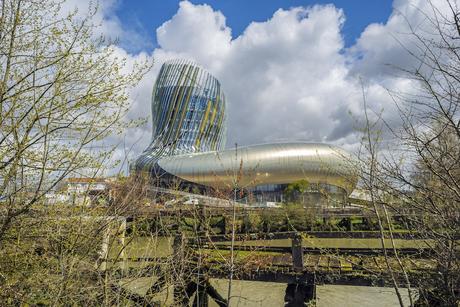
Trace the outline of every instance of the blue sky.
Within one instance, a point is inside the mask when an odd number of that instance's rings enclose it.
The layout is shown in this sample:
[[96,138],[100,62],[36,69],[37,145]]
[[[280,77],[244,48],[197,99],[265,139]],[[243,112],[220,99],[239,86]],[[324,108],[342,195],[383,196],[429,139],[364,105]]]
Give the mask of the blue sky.
[[[270,19],[275,11],[280,8],[287,9],[298,6],[311,6],[317,4],[332,4],[344,11],[346,21],[342,30],[342,34],[345,40],[345,47],[350,47],[370,23],[385,23],[392,11],[392,1],[388,0],[337,0],[333,1],[315,0],[213,0],[203,1],[191,0],[192,4],[209,4],[213,9],[221,11],[226,18],[226,25],[232,29],[232,38],[239,36],[252,21],[260,22]],[[123,27],[140,34],[148,40],[143,47],[146,51],[151,51],[157,46],[155,29],[171,18],[178,11],[179,1],[175,0],[119,0],[114,12],[119,19]],[[133,52],[140,51],[124,45]]]

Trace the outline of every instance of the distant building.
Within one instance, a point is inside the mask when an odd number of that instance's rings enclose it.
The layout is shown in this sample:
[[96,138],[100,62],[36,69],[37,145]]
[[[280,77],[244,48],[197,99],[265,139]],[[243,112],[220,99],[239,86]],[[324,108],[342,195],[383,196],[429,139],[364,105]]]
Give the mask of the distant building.
[[86,178],[70,178],[66,179],[65,184],[65,188],[68,195],[74,194],[78,195],[85,194],[99,194],[104,191],[108,190],[108,181],[104,178]]
[[[199,65],[187,60],[173,60],[163,64],[154,86],[152,101],[152,118],[153,126],[152,141],[148,147],[132,166],[132,172],[148,173],[155,185],[166,187],[179,187],[203,191],[210,190],[230,190],[236,188],[243,190],[257,202],[283,202],[283,193],[288,185],[299,180],[307,180],[311,189],[311,202],[315,205],[327,205],[344,203],[355,187],[357,180],[357,172],[350,154],[338,147],[326,144],[316,143],[296,142],[256,145],[224,150],[226,133],[226,100],[219,81]],[[277,129],[279,124],[274,118],[273,129]],[[329,202],[330,196],[337,201]]]
[[45,200],[47,204],[59,204],[82,205],[88,206],[105,199],[107,201],[110,189],[110,180],[103,178],[72,177],[71,177],[64,180],[56,191],[51,191],[45,195]]
[[62,193],[54,191],[50,191],[44,195],[46,205],[67,204],[69,204],[71,199],[71,197],[65,193]]

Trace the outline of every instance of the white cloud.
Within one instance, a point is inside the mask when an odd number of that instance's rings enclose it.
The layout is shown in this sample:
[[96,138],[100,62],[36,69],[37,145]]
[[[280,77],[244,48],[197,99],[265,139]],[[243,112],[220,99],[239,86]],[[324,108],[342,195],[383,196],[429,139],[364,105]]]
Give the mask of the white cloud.
[[447,1],[441,0],[395,0],[393,4],[393,12],[385,24],[370,24],[363,32],[355,45],[351,47],[348,53],[351,57],[352,69],[353,73],[358,73],[367,78],[377,80],[383,83],[394,77],[397,69],[415,69],[417,62],[414,57],[409,54],[409,50],[418,54],[423,53],[425,50],[419,50],[412,32],[416,32],[424,37],[436,38],[436,32],[432,23],[426,17],[432,18],[434,14],[433,8],[437,9],[438,19],[440,15],[448,16],[450,12]]
[[194,5],[187,1],[180,2],[179,10],[176,15],[166,22],[156,30],[158,43],[162,49],[168,51],[181,52],[185,51],[196,59],[199,63],[206,62],[204,63],[214,62],[223,59],[227,56],[231,39],[231,30],[226,26],[224,15],[220,12],[215,12],[209,5]]
[[219,78],[227,95],[228,103],[228,142],[229,146],[236,142],[242,145],[288,139],[300,139],[312,141],[325,140],[333,128],[330,117],[331,113],[347,102],[350,96],[346,79],[348,71],[344,57],[340,54],[343,47],[343,40],[340,32],[344,19],[343,12],[330,5],[276,11],[271,19],[265,22],[251,23],[242,35],[232,41],[229,29],[221,12],[215,11],[208,5],[194,5],[188,2],[182,2],[176,15],[157,30],[158,41],[161,48],[155,51],[156,59],[179,55],[192,58],[208,69]]
[[[286,10],[278,9],[268,21],[251,23],[240,36],[232,39],[231,30],[226,24],[224,15],[208,5],[195,5],[187,1],[182,1],[176,14],[156,30],[159,47],[154,50],[155,67],[132,93],[133,106],[129,117],[150,116],[150,106],[151,92],[155,77],[165,60],[178,57],[193,59],[213,73],[221,82],[227,97],[228,107],[228,146],[232,147],[235,142],[241,145],[288,140],[321,141],[334,143],[353,150],[359,141],[355,119],[362,114],[361,82],[364,83],[368,103],[375,112],[383,111],[385,118],[396,125],[398,120],[386,88],[408,91],[413,87],[412,81],[396,76],[396,71],[387,64],[399,67],[411,67],[414,62],[397,40],[406,41],[406,48],[414,48],[408,37],[407,21],[425,31],[429,29],[422,12],[429,12],[427,1],[395,0],[393,4],[394,11],[385,24],[370,24],[351,48],[345,50],[342,32],[345,16],[341,10],[332,5],[318,5],[305,8],[299,7]],[[127,140],[127,147],[136,140],[133,157],[149,144],[151,135],[150,126],[131,132]],[[115,22],[114,33],[124,33],[116,19],[112,18]],[[149,55],[143,54],[135,56],[125,53],[125,57],[132,58]],[[124,155],[119,150],[118,157]]]
[[126,25],[122,24],[118,17],[116,16],[115,11],[121,0],[101,0],[97,1],[87,0],[65,0],[61,6],[61,12],[64,17],[70,12],[74,12],[76,9],[77,16],[86,17],[90,14],[94,14],[91,18],[92,23],[97,26],[96,27],[95,35],[102,35],[111,40],[118,41],[118,46],[131,52],[139,52],[152,46],[150,39],[145,37],[146,33],[141,33]]

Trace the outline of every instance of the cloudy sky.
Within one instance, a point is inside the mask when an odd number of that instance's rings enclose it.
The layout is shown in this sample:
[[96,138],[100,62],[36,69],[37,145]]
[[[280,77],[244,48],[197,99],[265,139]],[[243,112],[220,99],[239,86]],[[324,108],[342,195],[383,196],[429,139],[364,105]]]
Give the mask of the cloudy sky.
[[[425,29],[425,14],[430,14],[429,0],[336,1],[276,0],[236,1],[232,0],[190,1],[157,0],[153,1],[103,0],[97,17],[102,25],[101,30],[105,35],[119,38],[117,52],[126,57],[129,63],[144,57],[154,57],[155,64],[152,70],[137,87],[131,91],[132,107],[129,115],[132,119],[140,116],[149,117],[152,86],[163,61],[177,57],[193,59],[206,68],[220,80],[227,97],[228,106],[228,128],[227,147],[233,147],[234,142],[240,145],[292,140],[333,143],[352,151],[356,149],[360,139],[357,120],[362,114],[362,88],[364,88],[369,106],[376,112],[382,112],[389,123],[397,125],[397,117],[388,90],[408,92],[415,86],[410,80],[401,77],[395,67],[412,68],[415,64],[405,48],[411,49],[408,22],[417,29]],[[125,153],[122,147],[131,148],[130,157],[138,155],[150,142],[151,129],[149,121],[143,127],[127,132],[125,138],[113,141],[122,144],[117,156],[121,158]],[[444,11],[443,1],[433,0],[434,4]],[[78,1],[80,7],[84,1]]]

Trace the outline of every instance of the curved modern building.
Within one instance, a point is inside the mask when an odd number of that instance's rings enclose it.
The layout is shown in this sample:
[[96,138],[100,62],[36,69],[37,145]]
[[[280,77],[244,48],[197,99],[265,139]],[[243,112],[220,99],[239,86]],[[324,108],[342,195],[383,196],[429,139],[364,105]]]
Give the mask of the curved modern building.
[[136,163],[137,168],[144,169],[150,167],[152,162],[158,157],[189,153],[222,150],[225,145],[226,128],[225,97],[219,81],[208,72],[199,66],[188,60],[173,60],[163,64],[154,86],[152,98],[152,142]]
[[350,194],[356,185],[357,178],[351,156],[340,148],[324,144],[299,142],[256,145],[224,150],[225,140],[225,96],[217,79],[195,63],[184,60],[173,60],[163,64],[154,87],[152,101],[153,134],[151,144],[136,161],[134,166],[136,171],[148,172],[157,184],[165,186],[179,183],[184,186],[197,188],[202,191],[208,189],[243,189],[253,195],[256,201],[282,201],[284,189],[291,183],[303,180],[308,183],[310,195],[328,194],[335,199],[342,200]]

